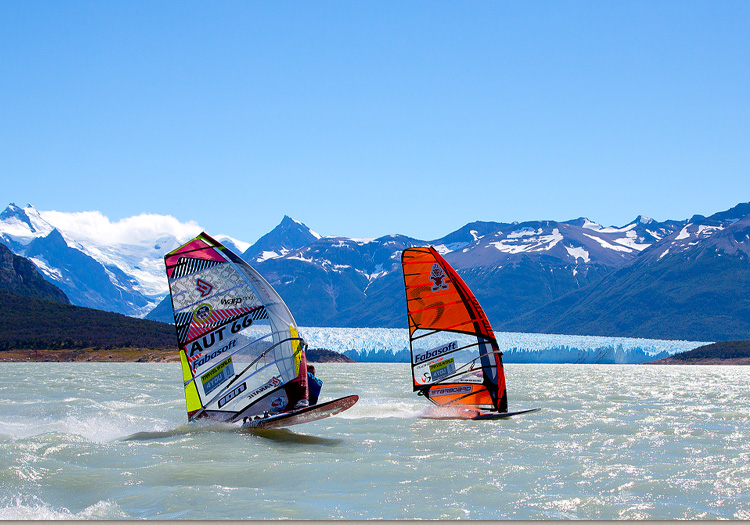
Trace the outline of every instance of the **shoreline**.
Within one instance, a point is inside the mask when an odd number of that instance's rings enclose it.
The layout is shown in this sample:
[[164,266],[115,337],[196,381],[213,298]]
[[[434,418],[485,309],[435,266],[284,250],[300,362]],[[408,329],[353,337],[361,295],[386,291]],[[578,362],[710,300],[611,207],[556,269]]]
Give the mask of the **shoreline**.
[[34,349],[0,351],[0,362],[136,362],[159,363],[171,362],[179,363],[179,353],[174,349],[134,349],[108,349],[42,350]]
[[[159,349],[124,348],[126,349],[49,349],[41,350],[37,349],[11,350],[0,351],[0,363],[7,362],[106,362],[159,363],[180,363],[179,354],[175,348]],[[654,361],[641,363],[643,365],[709,365],[750,366],[750,357],[734,358],[705,358],[685,360],[669,357]],[[308,351],[308,362],[313,363],[340,362],[355,362],[347,357],[331,351],[313,349]]]
[[[96,349],[17,349],[0,351],[0,363],[5,362],[109,362],[180,363],[179,353],[176,348],[145,349],[141,348]],[[349,363],[354,361],[343,355],[329,350],[311,349],[307,351],[307,360],[311,363],[321,363],[336,362]]]
[[696,358],[687,360],[679,359],[672,357],[669,357],[658,360],[641,364],[650,365],[724,365],[745,366],[750,365],[750,357],[734,358]]

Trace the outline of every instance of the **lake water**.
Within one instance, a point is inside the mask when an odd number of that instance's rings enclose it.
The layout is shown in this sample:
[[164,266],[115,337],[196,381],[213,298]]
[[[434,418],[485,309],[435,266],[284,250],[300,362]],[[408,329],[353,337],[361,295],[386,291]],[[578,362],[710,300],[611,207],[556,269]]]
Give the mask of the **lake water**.
[[362,397],[357,405],[339,416],[287,429],[250,433],[228,425],[187,425],[178,364],[2,363],[0,368],[0,519],[417,519],[750,519],[750,367],[609,365],[506,365],[510,410],[540,406],[542,411],[497,421],[441,421],[418,418],[428,403],[411,392],[408,364],[316,364],[324,385],[321,400],[356,393]]

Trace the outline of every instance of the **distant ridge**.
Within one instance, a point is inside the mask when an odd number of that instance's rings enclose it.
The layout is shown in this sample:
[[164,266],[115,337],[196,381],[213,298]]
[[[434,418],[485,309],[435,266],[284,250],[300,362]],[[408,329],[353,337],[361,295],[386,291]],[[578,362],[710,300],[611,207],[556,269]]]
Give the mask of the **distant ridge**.
[[25,258],[15,255],[5,245],[0,244],[0,290],[19,295],[52,301],[65,304],[70,304],[69,299],[62,290],[44,279],[32,262]]
[[[658,221],[639,215],[624,227],[604,226],[582,217],[563,222],[546,220],[506,223],[477,220],[431,242],[395,233],[372,240],[319,235],[300,221],[285,215],[279,225],[252,245],[214,232],[207,232],[244,257],[278,290],[301,326],[364,327],[406,327],[400,253],[405,247],[433,245],[459,273],[476,294],[495,330],[715,341],[750,338],[750,264],[750,203],[742,203],[709,216],[695,215],[689,219]],[[64,228],[53,224],[62,214],[9,206],[0,216],[0,241],[17,254],[29,257],[49,282],[57,283],[74,304],[110,310],[172,323],[163,267],[163,254],[186,241],[194,226],[179,225],[173,217],[149,216],[136,222],[144,233],[133,237],[131,228],[118,230],[117,242],[77,232],[69,219],[60,221]]]
[[638,257],[595,282],[554,300],[497,327],[502,330],[589,335],[628,336],[632,334],[658,339],[675,339],[723,341],[750,337],[750,217],[748,205],[741,205],[730,210],[707,217],[695,216],[685,225],[646,250]]

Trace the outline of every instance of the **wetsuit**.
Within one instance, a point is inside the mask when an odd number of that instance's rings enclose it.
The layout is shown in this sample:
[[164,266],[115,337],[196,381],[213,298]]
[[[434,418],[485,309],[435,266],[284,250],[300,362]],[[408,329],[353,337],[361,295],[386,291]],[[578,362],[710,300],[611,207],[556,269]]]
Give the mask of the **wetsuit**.
[[310,406],[317,404],[318,399],[320,392],[322,388],[322,381],[312,374],[313,373],[308,372],[308,397]]

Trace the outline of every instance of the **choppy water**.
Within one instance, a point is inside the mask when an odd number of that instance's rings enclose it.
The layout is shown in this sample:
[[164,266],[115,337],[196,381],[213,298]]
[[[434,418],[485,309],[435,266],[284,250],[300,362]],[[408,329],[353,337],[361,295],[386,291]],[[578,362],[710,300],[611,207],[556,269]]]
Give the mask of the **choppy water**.
[[316,367],[324,382],[322,400],[358,392],[361,402],[340,416],[288,429],[250,433],[225,425],[186,425],[179,367],[172,364],[2,363],[0,373],[0,519],[269,519],[463,518],[468,519],[750,519],[750,367],[599,365],[506,365],[511,409],[541,406],[542,411],[501,421],[438,421],[417,418],[427,403],[410,392],[408,366],[401,364],[321,364]]

